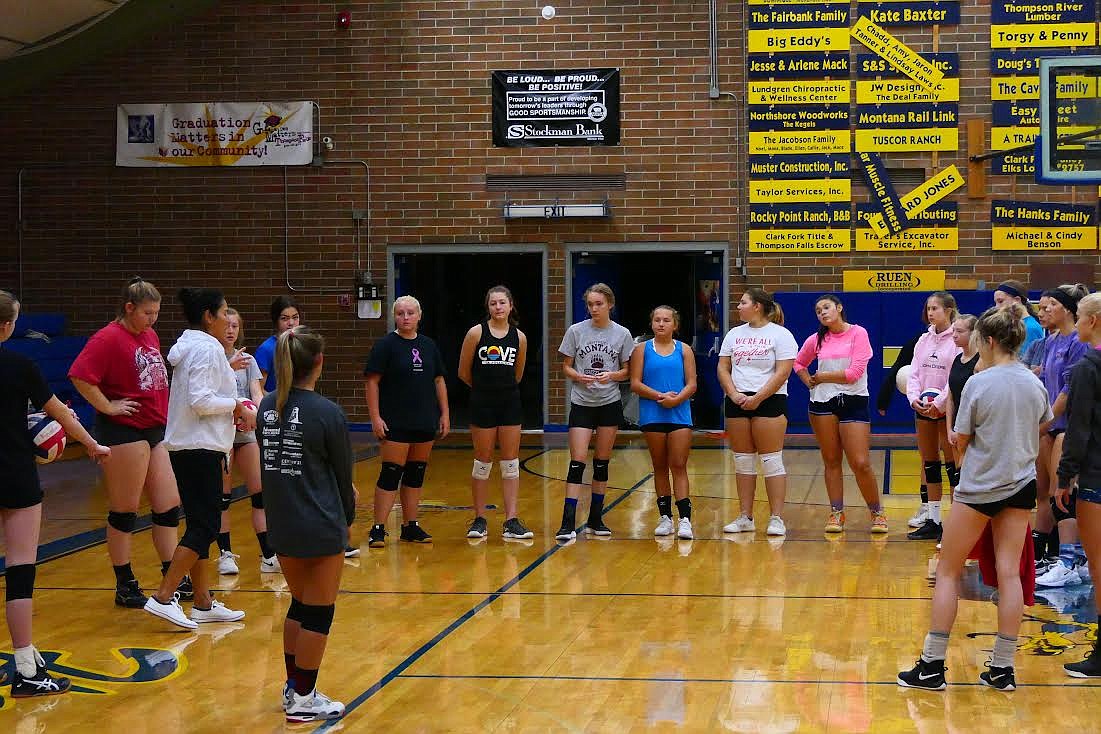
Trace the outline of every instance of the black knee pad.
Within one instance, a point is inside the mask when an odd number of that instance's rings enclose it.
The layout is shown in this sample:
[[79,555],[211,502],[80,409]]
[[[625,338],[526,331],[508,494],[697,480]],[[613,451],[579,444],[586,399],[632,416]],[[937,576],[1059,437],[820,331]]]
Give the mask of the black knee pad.
[[335,613],[335,605],[316,605],[300,604],[302,629],[324,635],[328,635]]
[[940,461],[928,461],[923,463],[925,482],[928,484],[938,484],[942,482],[942,465]]
[[608,481],[609,473],[609,467],[610,461],[601,459],[593,459],[593,482],[604,482]]
[[386,491],[397,491],[401,483],[404,466],[391,462],[383,462],[380,471],[379,477],[377,481],[377,486]]
[[108,525],[121,532],[128,533],[132,533],[136,525],[137,514],[132,512],[123,512],[109,511],[107,519]]
[[253,494],[249,497],[252,508],[257,509],[264,509],[264,503],[262,491]]
[[960,478],[960,474],[958,466],[952,462],[944,462],[944,468],[948,478],[950,486],[954,487],[958,486]]
[[229,510],[231,505],[232,500],[232,496],[227,494],[223,494],[221,500],[221,511],[224,512]]
[[567,476],[567,482],[573,484],[583,484],[585,465],[583,462],[570,460]]
[[297,622],[302,623],[302,603],[297,599],[292,597],[286,616],[286,619]]
[[33,594],[34,585],[36,574],[36,566],[32,564],[20,564],[6,567],[6,601],[10,602],[22,599],[30,599]]
[[155,526],[177,528],[180,522],[180,507],[176,506],[164,512],[159,513],[155,512],[151,513],[152,522]]
[[405,464],[402,480],[405,487],[417,489],[422,487],[424,482],[426,472],[427,462],[417,461],[410,461]]
[[1057,524],[1064,520],[1076,518],[1076,494],[1071,494],[1066,503],[1066,510],[1060,509],[1053,498],[1049,499],[1055,520]]

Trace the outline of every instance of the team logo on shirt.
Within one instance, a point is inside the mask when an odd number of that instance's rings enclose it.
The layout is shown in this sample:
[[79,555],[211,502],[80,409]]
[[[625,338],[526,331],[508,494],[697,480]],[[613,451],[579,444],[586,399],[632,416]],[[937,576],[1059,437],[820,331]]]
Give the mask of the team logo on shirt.
[[423,372],[424,368],[423,359],[419,349],[415,348],[410,348],[412,370],[415,372]]
[[299,407],[296,406],[292,408],[290,415],[287,421],[292,424],[300,424],[301,422],[299,415]]
[[134,361],[138,376],[140,390],[146,391],[163,390],[169,388],[167,373],[162,357],[157,350],[139,346],[134,353]]
[[277,411],[273,410],[266,410],[263,415],[263,420],[267,423],[274,423],[278,422],[279,416]]
[[488,366],[490,365],[513,366],[515,365],[518,350],[514,347],[502,347],[494,345],[494,346],[483,347],[479,348],[477,355],[482,365]]

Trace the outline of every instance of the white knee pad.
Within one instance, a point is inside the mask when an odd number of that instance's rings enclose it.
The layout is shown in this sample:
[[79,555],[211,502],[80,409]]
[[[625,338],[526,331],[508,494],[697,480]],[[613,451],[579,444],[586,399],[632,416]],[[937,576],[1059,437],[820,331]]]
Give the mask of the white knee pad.
[[756,475],[757,471],[757,453],[742,453],[734,452],[735,470],[736,474],[747,474]]
[[786,470],[783,464],[782,455],[782,451],[762,454],[760,456],[762,463],[764,477],[769,477],[786,475]]
[[490,477],[492,469],[492,463],[482,462],[476,459],[473,461],[472,478],[479,480],[486,480]]
[[501,460],[499,463],[502,479],[513,479],[519,477],[520,469],[520,464],[518,459],[513,459],[509,460]]

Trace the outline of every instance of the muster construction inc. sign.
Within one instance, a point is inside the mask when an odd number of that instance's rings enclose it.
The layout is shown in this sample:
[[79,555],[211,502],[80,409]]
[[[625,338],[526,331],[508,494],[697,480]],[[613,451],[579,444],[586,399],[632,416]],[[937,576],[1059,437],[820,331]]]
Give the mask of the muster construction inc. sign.
[[506,147],[527,147],[564,145],[579,146],[619,145],[620,139],[619,69],[580,69],[576,70],[511,71],[495,71],[492,75],[492,116],[494,145]]

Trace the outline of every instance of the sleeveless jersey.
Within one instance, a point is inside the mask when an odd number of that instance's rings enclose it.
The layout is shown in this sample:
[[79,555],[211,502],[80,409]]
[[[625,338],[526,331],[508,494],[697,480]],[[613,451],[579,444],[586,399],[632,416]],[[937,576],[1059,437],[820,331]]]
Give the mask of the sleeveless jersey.
[[[687,385],[684,370],[683,343],[674,340],[676,348],[670,356],[659,355],[654,348],[652,340],[647,340],[644,353],[642,383],[660,392],[679,392]],[[639,403],[640,414],[639,423],[643,426],[653,423],[668,423],[688,426],[692,426],[692,418],[690,401],[686,401],[673,408],[662,407],[652,400],[640,398]]]
[[481,333],[472,362],[472,390],[476,392],[503,392],[516,389],[515,369],[519,351],[519,335],[515,326],[510,325],[508,333],[502,338],[495,337],[490,330],[488,323],[483,321]]

